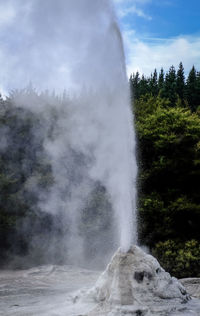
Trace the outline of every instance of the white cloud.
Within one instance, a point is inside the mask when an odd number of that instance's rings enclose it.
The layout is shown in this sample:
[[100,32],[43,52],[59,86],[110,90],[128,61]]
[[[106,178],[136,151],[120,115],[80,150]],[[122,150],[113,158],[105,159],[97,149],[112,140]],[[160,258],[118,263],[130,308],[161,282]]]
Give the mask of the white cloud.
[[138,8],[134,5],[132,5],[132,6],[119,9],[118,12],[119,17],[122,18],[130,14],[136,14],[136,15],[145,19],[150,20],[152,19],[152,17],[144,13],[144,11]]
[[124,37],[125,47],[127,59],[127,69],[128,75],[133,72],[139,71],[141,73],[148,75],[156,68],[159,70],[162,66],[167,71],[172,64],[177,68],[181,60],[184,65],[186,73],[190,70],[193,65],[194,64],[197,69],[200,69],[200,36],[185,36],[183,35],[179,37],[168,39],[142,39],[138,37],[134,31],[124,31]]
[[152,0],[114,0],[114,1],[119,18],[123,18],[129,15],[137,15],[137,16],[151,21],[152,17],[145,13],[145,11],[143,7],[146,3],[150,2]]
[[[153,18],[147,14],[146,5],[152,2],[152,0],[113,0],[115,4],[118,15],[122,22],[123,35],[125,47],[127,63],[127,69],[128,75],[133,72],[139,71],[141,73],[148,75],[156,68],[159,69],[162,67],[167,71],[172,64],[177,67],[182,60],[186,73],[189,72],[194,63],[197,69],[200,69],[200,36],[189,36],[183,35],[173,38],[151,38],[150,33],[146,38],[142,37],[132,29],[131,25],[126,25],[126,21],[125,17],[131,14],[133,14],[145,19],[150,20]],[[161,5],[172,4],[172,1],[163,1]]]

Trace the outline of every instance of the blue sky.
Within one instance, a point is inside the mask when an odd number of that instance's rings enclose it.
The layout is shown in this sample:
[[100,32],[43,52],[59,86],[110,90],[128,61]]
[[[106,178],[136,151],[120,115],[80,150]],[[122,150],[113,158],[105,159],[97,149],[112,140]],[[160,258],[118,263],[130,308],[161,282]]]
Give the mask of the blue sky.
[[128,73],[138,70],[148,75],[155,67],[159,69],[162,65],[167,70],[173,63],[176,68],[181,60],[184,64],[187,73],[193,64],[200,70],[200,0],[194,0],[186,1],[184,0],[114,0],[124,38],[125,47],[127,58],[127,67]]
[[[71,84],[70,70],[80,57],[76,48],[79,42],[72,35],[68,26],[68,20],[71,24],[71,5],[83,10],[83,16],[89,14],[91,4],[94,0],[0,0],[0,91],[4,94],[11,89],[20,86],[34,78],[36,82],[40,82],[39,86],[47,84],[46,76],[48,75],[48,87],[55,86],[55,72],[59,77],[56,85],[61,87],[61,83]],[[138,71],[142,74],[149,75],[157,68],[158,72],[162,66],[166,72],[172,64],[177,68],[181,60],[184,64],[186,75],[193,65],[200,71],[200,0],[113,0],[121,28],[124,41],[128,77],[133,72]],[[53,21],[51,34],[46,24],[49,21]],[[63,31],[56,36],[57,25]],[[59,3],[64,9],[59,14],[55,13],[60,8]],[[66,45],[66,32],[68,32],[69,45]],[[43,19],[42,7],[47,19]],[[72,24],[77,25],[75,18]],[[69,47],[74,48],[72,53]],[[51,48],[56,46],[56,50]],[[37,8],[36,12],[33,8]]]

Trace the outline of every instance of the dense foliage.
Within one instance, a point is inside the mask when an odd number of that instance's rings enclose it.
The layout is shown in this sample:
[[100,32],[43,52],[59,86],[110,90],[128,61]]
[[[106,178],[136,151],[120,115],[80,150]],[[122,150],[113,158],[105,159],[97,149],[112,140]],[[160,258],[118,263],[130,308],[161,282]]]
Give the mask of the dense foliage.
[[[1,97],[0,102],[0,131],[1,135],[0,148],[0,244],[1,254],[0,263],[4,263],[7,258],[11,255],[26,255],[31,242],[41,229],[45,238],[48,235],[53,225],[52,217],[46,213],[42,213],[37,206],[38,200],[38,191],[34,189],[37,186],[39,190],[47,188],[53,180],[52,179],[51,167],[44,153],[43,147],[44,129],[43,127],[45,123],[43,119],[33,113],[29,110],[14,105],[12,98],[8,98],[5,102]],[[35,134],[35,130],[40,131],[39,133]]]
[[149,246],[151,250],[158,258],[166,269],[179,277],[184,276],[200,276],[200,271],[199,267],[200,255],[199,249],[200,235],[199,225],[200,221],[200,188],[199,184],[200,174],[200,118],[199,114],[200,96],[199,74],[193,66],[186,81],[184,74],[182,62],[177,73],[173,65],[165,76],[162,69],[157,79],[157,71],[149,78],[139,79],[139,74],[131,75],[130,82],[134,98],[135,122],[138,140],[138,154],[139,175],[138,179],[139,195],[138,199],[140,239],[141,243]]
[[[62,104],[54,97],[50,97],[51,101],[48,105],[48,95],[44,98],[30,89],[22,91],[15,91],[4,101],[0,96],[0,226],[0,265],[5,266],[9,261],[12,267],[22,267],[34,264],[53,263],[65,263],[68,258],[68,246],[70,221],[67,217],[68,209],[59,206],[66,203],[66,196],[71,194],[69,186],[74,184],[74,191],[76,181],[81,181],[80,177],[85,173],[80,170],[85,168],[85,158],[78,151],[72,150],[66,140],[66,148],[61,148],[64,153],[64,159],[60,159],[62,172],[66,175],[66,180],[59,189],[59,197],[56,205],[47,210],[43,206],[49,207],[48,199],[57,188],[55,177],[52,166],[51,156],[46,148],[54,139],[59,132],[58,125],[58,111],[62,111]],[[93,182],[93,190],[80,211],[81,223],[79,230],[85,253],[88,258],[96,255],[100,249],[109,249],[114,238],[110,235],[112,223],[112,208],[105,189],[101,183]],[[40,106],[41,110],[33,110],[34,103]],[[105,247],[105,239],[108,240]],[[70,102],[66,97],[66,102]],[[52,100],[56,103],[52,105]]]

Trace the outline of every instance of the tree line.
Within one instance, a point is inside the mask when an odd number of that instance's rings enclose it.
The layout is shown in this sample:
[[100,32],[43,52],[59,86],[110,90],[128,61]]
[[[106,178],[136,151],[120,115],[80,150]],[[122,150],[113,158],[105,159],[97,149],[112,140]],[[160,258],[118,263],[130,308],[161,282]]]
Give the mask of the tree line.
[[184,69],[182,62],[180,62],[178,70],[176,71],[174,66],[171,66],[165,75],[163,68],[159,72],[155,69],[153,73],[150,77],[140,76],[139,72],[133,73],[130,77],[130,85],[133,97],[136,101],[142,96],[147,94],[151,94],[153,96],[159,96],[162,98],[168,99],[170,106],[174,106],[178,101],[178,104],[182,106],[189,107],[193,113],[196,111],[200,105],[200,71],[197,71],[194,66],[192,68],[187,76],[185,76]]
[[200,276],[199,262],[200,258],[200,232],[199,228],[200,218],[200,115],[199,107],[200,103],[200,73],[193,67],[185,79],[183,64],[180,63],[178,71],[172,65],[165,75],[162,68],[158,76],[156,69],[150,77],[140,76],[139,72],[130,76],[130,84],[133,100],[133,109],[135,116],[135,123],[138,142],[137,151],[137,159],[139,168],[138,185],[138,200],[140,243],[149,246],[150,250],[160,261],[163,266],[174,275],[179,277]]

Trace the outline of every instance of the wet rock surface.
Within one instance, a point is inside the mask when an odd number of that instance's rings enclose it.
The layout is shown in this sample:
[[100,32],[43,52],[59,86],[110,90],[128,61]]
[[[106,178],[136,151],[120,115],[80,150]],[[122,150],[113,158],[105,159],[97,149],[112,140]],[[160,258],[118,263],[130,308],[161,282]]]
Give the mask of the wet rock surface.
[[[144,316],[157,315],[163,316],[174,315],[189,315],[192,304],[190,295],[187,292],[185,288],[176,278],[172,277],[163,269],[155,258],[145,253],[138,247],[134,245],[128,253],[122,253],[119,249],[113,257],[105,272],[99,278],[95,286],[88,295],[94,299],[97,303],[96,308],[87,315],[107,315],[111,316],[126,315]],[[193,315],[198,315],[199,311],[192,310]]]
[[122,254],[119,250],[114,256],[104,273],[78,268],[71,266],[56,266],[48,265],[20,271],[0,271],[0,316],[124,316],[152,316],[156,315],[161,316],[200,316],[200,300],[196,298],[189,299],[188,293],[192,294],[189,288],[192,288],[192,284],[198,285],[199,283],[193,279],[181,280],[182,284],[163,270],[155,258],[145,254],[140,248],[135,247],[127,254]]
[[200,278],[184,278],[186,279],[181,279],[180,281],[182,284],[186,289],[189,294],[193,297],[200,299]]
[[32,269],[11,271],[5,270],[0,270],[0,316],[72,316],[78,314],[81,306],[78,307],[78,311],[73,311],[75,306],[71,298],[73,293],[81,288],[88,289],[95,283],[99,275],[99,271],[92,271],[71,266],[59,266],[48,265],[44,266],[40,266]]

